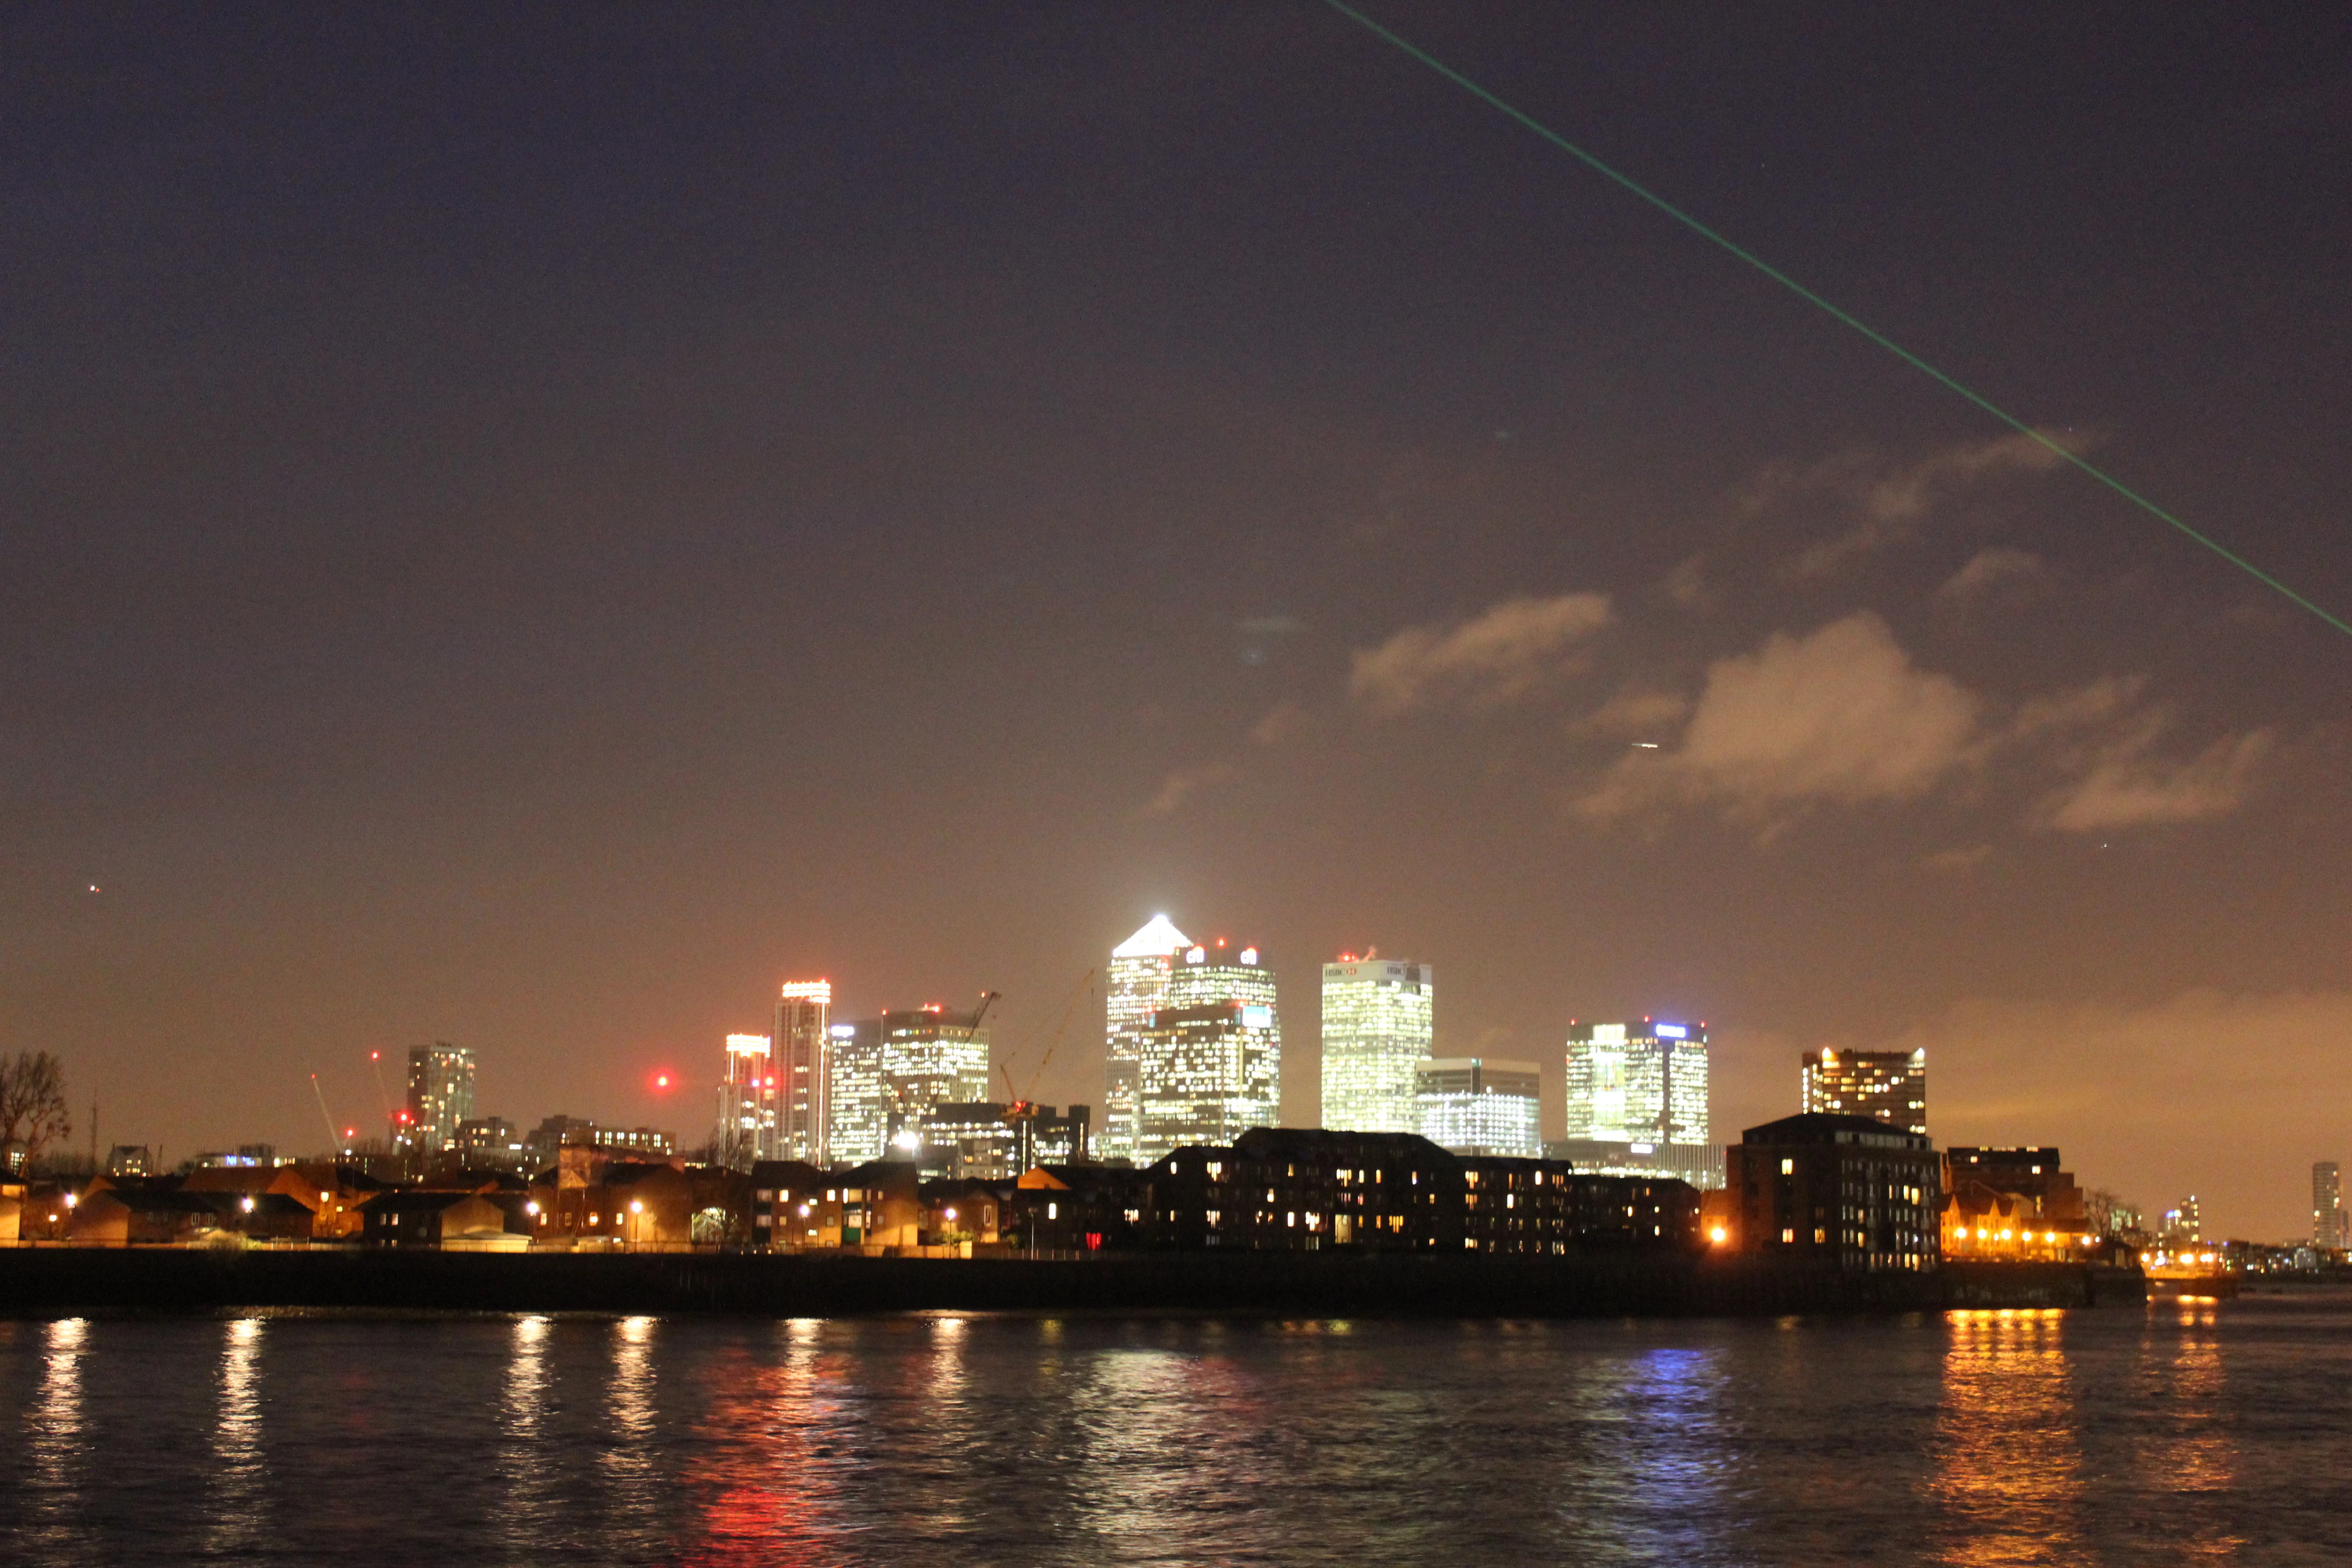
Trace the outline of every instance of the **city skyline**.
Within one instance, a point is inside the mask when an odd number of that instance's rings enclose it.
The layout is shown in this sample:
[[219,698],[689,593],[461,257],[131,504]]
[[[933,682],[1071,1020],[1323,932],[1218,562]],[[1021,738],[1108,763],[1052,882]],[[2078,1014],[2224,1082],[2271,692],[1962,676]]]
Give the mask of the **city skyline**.
[[[841,1139],[854,1152],[873,1144],[874,1153],[856,1152],[821,1162],[836,1164],[888,1156],[894,1129],[919,1130],[934,1104],[958,1109],[984,1100],[1005,1058],[996,1052],[986,1027],[973,1028],[978,1015],[950,1011],[937,1003],[912,1008],[885,1009],[873,1019],[832,1026],[821,1054],[829,1070],[836,1052],[847,1052],[850,1093],[840,1095],[828,1069],[818,1072],[818,1102],[839,1104],[845,1121],[828,1127],[827,1142]],[[1663,1124],[1695,1112],[1698,1127],[1706,1129],[1712,1111],[1711,1055],[1705,1028],[1654,1022],[1645,1016],[1640,1026],[1578,1026],[1572,1020],[1559,1055],[1565,1058],[1559,1095],[1540,1089],[1539,1150],[1547,1157],[1573,1159],[1581,1170],[1618,1171],[1620,1163],[1575,1141],[1578,1127],[1576,1053],[1580,1043],[1605,1039],[1622,1045],[1636,1033],[1641,1044],[1677,1053],[1688,1047],[1696,1071],[1683,1070],[1697,1085],[1690,1110],[1683,1110],[1684,1092],[1669,1089],[1675,1080],[1661,1068],[1653,1105],[1623,1092],[1631,1078],[1619,1084],[1619,1112],[1643,1108]],[[445,1113],[452,1131],[440,1146],[455,1149],[458,1124],[512,1126],[495,1115],[484,1122],[473,1121],[476,1058],[472,1048],[438,1041],[407,1049],[409,1092],[389,1131],[388,1146],[423,1145],[433,1134],[429,1108],[438,1103],[464,1109]],[[758,1159],[805,1157],[782,1152],[782,1083],[776,1074],[771,1037],[738,1034],[727,1036],[717,1086],[720,1098],[713,1135],[723,1135],[730,1124],[730,1106],[740,1111],[756,1108],[767,1130],[745,1146],[759,1149]],[[1835,1091],[1822,1086],[1822,1058],[1842,1058],[1841,1072],[1849,1077],[1858,1068],[1868,1082],[1860,1086],[1866,1094],[1917,1091],[1924,1081],[1925,1048],[1906,1052],[1837,1051],[1824,1048],[1802,1052],[1799,1061],[1803,1109],[1813,1109],[1817,1095],[1823,1109],[1843,1109],[1831,1103]],[[1190,943],[1164,913],[1155,915],[1115,951],[1130,958],[1147,954],[1167,960],[1163,975],[1171,981],[1190,959],[1194,965],[1213,957],[1212,949]],[[834,994],[830,981],[786,981],[782,984],[776,1016],[805,1033],[809,1015],[822,1020]],[[676,1104],[682,1113],[668,1129],[681,1149],[698,1145],[698,1120],[687,1108],[698,1073],[690,1061],[683,1070],[656,1069],[666,1087],[688,1090]],[[1207,1142],[1232,1136],[1247,1125],[1291,1127],[1324,1125],[1319,1115],[1298,1120],[1283,1110],[1262,1123],[1237,1121],[1207,1130],[1203,1136],[1171,1142],[1163,1137],[1153,1144],[1156,1152],[1135,1162],[1143,1166],[1185,1142]],[[756,1053],[768,1092],[739,1102],[731,1099],[740,1058]],[[1423,1060],[1422,1066],[1451,1069],[1441,1076],[1465,1081],[1444,1085],[1457,1094],[1475,1081],[1480,1058]],[[1681,1146],[1683,1152],[1699,1152],[1714,1162],[1713,1174],[1696,1167],[1680,1173],[1704,1186],[1719,1181],[1723,1145],[1711,1140]],[[2135,1191],[2125,1194],[2160,1217],[2160,1227],[2172,1227],[2184,1208],[2161,1208],[2161,1196]],[[1539,1079],[1549,1078],[1540,1064],[1497,1060],[1491,1064],[1506,1083],[1505,1093],[1518,1092],[1513,1079],[1531,1067]],[[1432,1086],[1416,1071],[1416,1131],[1429,1136],[1427,1100]],[[2305,1230],[2316,1230],[2321,1173],[2336,1163],[2318,1162],[2309,1165],[2313,1210]],[[1100,1101],[1073,1098],[1076,1103],[1093,1107],[1092,1159],[1106,1158],[1101,1141]],[[1367,961],[1353,952],[1341,952],[1320,969],[1326,983],[1335,968],[1353,973]],[[1214,962],[1203,975],[1229,973],[1235,962],[1223,938],[1213,940]],[[1249,947],[1244,963],[1264,978],[1265,999],[1272,1000],[1276,983],[1271,963],[1260,970],[1258,951]],[[1221,987],[1196,982],[1177,1000],[1197,1005]],[[1493,1113],[1477,1112],[1466,1121],[1456,1111],[1449,1124],[1500,1125]],[[2184,1202],[2189,1229],[2198,1228],[2200,1200],[2192,1193]],[[1103,999],[1107,1022],[1118,1017],[1118,1004],[1108,994]],[[1870,1102],[1882,1120],[1893,1117],[1895,1100],[1888,1100],[1885,1108]],[[1555,1122],[1568,1133],[1566,1140],[1549,1137]],[[1433,973],[1433,965],[1412,964],[1417,973]],[[1653,1168],[1645,1161],[1622,1166],[1626,1170]],[[1164,1002],[1171,989],[1164,983],[1156,994]],[[275,1145],[247,1142],[239,1147],[268,1148]],[[1320,1083],[1309,1083],[1308,1093],[1319,1094]],[[298,1136],[288,1147],[309,1147]],[[1906,1100],[1904,1108],[1917,1115],[1917,1107]],[[1549,1113],[1556,1099],[1563,1114]],[[992,992],[986,998],[991,1005],[1001,998]],[[564,1114],[555,1114],[550,1122],[564,1121]],[[1854,1088],[1840,1080],[1839,1091]],[[862,1099],[872,1103],[858,1110]]]
[[[2284,1237],[2308,1226],[2307,1166],[2350,1146],[2352,778],[2341,711],[2348,639],[2073,468],[2078,454],[2334,615],[2352,605],[2343,528],[2352,268],[2342,21],[2322,7],[2230,19],[2032,12],[1876,15],[1853,26],[1435,0],[1374,17],[2045,434],[2006,427],[1324,5],[689,15],[642,7],[555,29],[524,13],[8,13],[0,26],[20,114],[0,160],[15,233],[0,297],[12,429],[0,479],[0,1041],[66,1060],[78,1132],[186,1149],[304,1137],[378,1115],[364,1054],[446,1038],[478,1053],[481,1103],[696,1127],[710,1108],[654,1087],[769,1017],[782,980],[834,976],[836,1019],[1002,992],[997,1040],[1025,1079],[1106,942],[1168,909],[1279,959],[1286,1097],[1302,1113],[1320,1076],[1313,965],[1374,945],[1444,970],[1443,1053],[1539,1062],[1556,1118],[1561,1018],[1708,1018],[1720,1128],[1782,1116],[1801,1051],[1927,1048],[1939,1140],[2048,1142],[2151,1207],[2196,1190],[2212,1227]],[[1098,1046],[1069,1037],[1034,1088],[1049,1103],[1097,1099]]]

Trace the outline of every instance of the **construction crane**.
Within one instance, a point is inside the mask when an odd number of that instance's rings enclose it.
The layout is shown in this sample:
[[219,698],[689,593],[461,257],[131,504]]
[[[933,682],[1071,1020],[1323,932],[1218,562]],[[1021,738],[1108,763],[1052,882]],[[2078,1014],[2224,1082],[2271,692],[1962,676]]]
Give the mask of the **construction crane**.
[[1027,1095],[1017,1090],[1008,1063],[998,1064],[1006,1084],[1009,1100],[1003,1120],[1015,1130],[1016,1163],[1025,1169],[1031,1161],[1034,1142],[1034,1123],[1039,1113],[1034,1096],[1036,1086],[1054,1057],[1082,994],[1087,994],[1096,971],[1090,967],[1074,987],[1049,1037],[1045,1053],[1031,1072]]

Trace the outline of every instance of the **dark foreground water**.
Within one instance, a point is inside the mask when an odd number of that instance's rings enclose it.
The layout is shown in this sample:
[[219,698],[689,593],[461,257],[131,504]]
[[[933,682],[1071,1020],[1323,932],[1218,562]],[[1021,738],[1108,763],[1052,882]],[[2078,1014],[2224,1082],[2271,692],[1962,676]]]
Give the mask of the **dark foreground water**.
[[923,1317],[837,1321],[459,1318],[0,1322],[0,1563],[2352,1563],[2352,1299],[2308,1297],[2087,1311],[1757,1322],[1414,1322]]

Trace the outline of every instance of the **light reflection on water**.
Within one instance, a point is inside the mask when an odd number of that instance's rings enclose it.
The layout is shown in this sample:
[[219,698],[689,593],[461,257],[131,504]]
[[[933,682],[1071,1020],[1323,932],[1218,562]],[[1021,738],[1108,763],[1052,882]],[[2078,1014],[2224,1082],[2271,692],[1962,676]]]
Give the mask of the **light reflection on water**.
[[215,1431],[208,1550],[214,1555],[231,1559],[252,1554],[270,1534],[258,1366],[264,1325],[259,1318],[245,1317],[225,1323],[219,1382],[218,1408]]
[[99,1560],[86,1522],[81,1482],[89,1463],[83,1428],[82,1363],[89,1335],[89,1323],[79,1318],[47,1323],[39,1352],[40,1378],[36,1397],[22,1426],[28,1494],[26,1498],[26,1542],[36,1554],[27,1560],[63,1563]]
[[2346,1491],[2314,1459],[2352,1450],[2352,1298],[2329,1306],[2243,1302],[2095,1311],[1681,1323],[1284,1321],[936,1316],[834,1321],[551,1318],[0,1324],[0,1426],[16,1451],[0,1472],[0,1563],[567,1563],[625,1564],[1039,1563],[1940,1563],[1972,1565],[2352,1560]]
[[2059,1311],[1965,1310],[1951,1312],[1931,1487],[1940,1507],[1937,1560],[1956,1564],[2073,1564],[2089,1562],[2079,1539],[2083,1486],[2079,1421],[2063,1340],[2067,1317]]

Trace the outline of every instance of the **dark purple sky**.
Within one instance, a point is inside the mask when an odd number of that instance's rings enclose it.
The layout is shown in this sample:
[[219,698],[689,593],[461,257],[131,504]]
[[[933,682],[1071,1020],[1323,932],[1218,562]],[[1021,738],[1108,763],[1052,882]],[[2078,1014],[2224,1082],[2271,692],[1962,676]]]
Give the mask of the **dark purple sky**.
[[[2062,1143],[2079,1174],[2156,1208],[2196,1189],[2221,1229],[2286,1237],[2306,1226],[2308,1162],[2352,1154],[2345,637],[2161,527],[1326,9],[1305,1],[1236,7],[12,7],[0,41],[0,1046],[59,1050],[107,1142],[321,1143],[310,1072],[346,1121],[374,1114],[365,1053],[444,1037],[478,1050],[483,1109],[528,1121],[557,1110],[702,1130],[705,1096],[649,1093],[655,1066],[704,1074],[787,976],[830,975],[848,1012],[1004,991],[1001,1041],[1024,1083],[1078,976],[1150,914],[1265,944],[1286,983],[1287,1111],[1312,1117],[1316,965],[1344,945],[1436,963],[1443,1048],[1556,1062],[1570,1017],[1689,1013],[1716,1027],[1718,1135],[1792,1107],[1802,1047],[1927,1043],[1939,1139]],[[1381,17],[2341,613],[2351,608],[2352,18],[2336,8],[1582,6],[1385,4]],[[1083,1011],[1039,1090],[1098,1098],[1099,1014]]]

